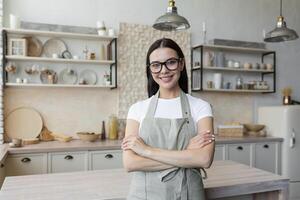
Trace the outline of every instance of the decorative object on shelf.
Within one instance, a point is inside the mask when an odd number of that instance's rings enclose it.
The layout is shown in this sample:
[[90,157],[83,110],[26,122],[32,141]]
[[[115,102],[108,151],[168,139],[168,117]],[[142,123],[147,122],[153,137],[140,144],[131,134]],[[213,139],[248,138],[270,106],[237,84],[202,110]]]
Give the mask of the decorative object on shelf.
[[218,136],[225,137],[243,137],[244,135],[244,126],[238,123],[231,123],[233,124],[220,125],[219,124],[217,128]]
[[28,79],[26,78],[25,78],[21,81],[25,84],[29,83]]
[[95,60],[96,58],[96,54],[94,52],[90,52],[88,55],[88,59],[91,60]]
[[[40,113],[33,108],[27,107],[21,107],[15,109],[9,113],[5,119],[6,124],[5,128],[5,132],[9,139],[15,138],[26,139],[30,139],[38,137],[43,127],[43,121],[41,116]],[[18,126],[15,125],[18,124]]]
[[111,115],[109,118],[109,124],[108,128],[109,126],[108,138],[112,140],[114,140],[118,139],[118,121],[116,116],[115,115]]
[[95,85],[97,82],[97,74],[92,70],[86,69],[88,70],[83,70],[80,74],[79,78],[80,82],[80,84],[93,85]]
[[217,89],[221,89],[222,87],[223,79],[222,81],[223,77],[222,79],[222,74],[220,73],[214,73],[213,76],[214,84],[214,88]]
[[243,79],[241,75],[238,75],[236,79],[236,87],[234,88],[239,89],[243,89]]
[[110,73],[109,75],[106,71],[104,75],[103,74],[104,85],[106,86],[110,86],[111,84],[111,80]]
[[18,16],[11,14],[9,16],[9,23],[10,21],[9,25],[11,29],[19,29],[20,27],[20,18]]
[[24,37],[25,40],[26,38],[27,44],[27,56],[36,57],[37,57],[41,56],[43,48],[43,45],[41,41],[37,38],[32,36],[28,37]]
[[219,67],[223,67],[225,66],[224,62],[225,64],[225,54],[222,52],[215,52],[214,61],[214,66]]
[[58,79],[57,74],[54,70],[48,69],[43,69],[40,74],[40,79],[43,84],[56,84]]
[[17,70],[17,68],[15,64],[16,63],[8,62],[5,67],[5,70],[6,72],[15,74]]
[[227,60],[227,67],[231,68],[234,67],[234,60]]
[[266,68],[266,64],[264,63],[260,63],[259,68],[261,70],[265,70]]
[[83,51],[83,59],[87,59],[86,60],[88,59],[88,55],[89,51],[87,47],[86,45]]
[[71,53],[67,50],[65,50],[62,54],[62,58],[68,59],[72,59],[73,58]]
[[224,82],[223,84],[223,88],[226,89],[231,89],[231,82]]
[[[204,61],[204,66],[212,66],[213,64],[214,58],[214,54],[211,52],[209,51],[204,53],[204,59],[203,57]],[[200,66],[200,63],[199,64]]]
[[206,24],[204,21],[202,24],[203,40],[203,44],[207,44],[207,40],[206,35],[207,31],[206,28]]
[[97,21],[97,31],[99,36],[106,36],[106,27],[104,21]]
[[264,137],[266,136],[266,131],[262,129],[266,128],[265,127],[265,125],[261,124],[243,124],[245,128],[245,131],[247,135],[252,136],[259,137],[257,136]]
[[248,70],[252,68],[252,64],[247,62],[245,62],[243,66],[244,68],[244,69]]
[[16,78],[16,83],[22,83],[22,79],[20,78]]
[[281,16],[277,17],[277,21],[276,28],[273,30],[267,33],[264,39],[265,42],[280,42],[292,40],[296,40],[299,37],[295,30],[287,28],[287,25],[282,14],[282,0],[280,0],[280,15]]
[[108,31],[108,36],[111,37],[115,37],[116,33],[115,35],[115,30],[113,28],[109,28]]
[[26,67],[25,69],[25,73],[29,75],[35,75],[39,73],[40,72],[39,65],[34,65],[36,64],[32,65],[31,67]]
[[53,141],[54,139],[54,138],[51,134],[51,130],[50,132],[46,126],[44,126],[40,134],[39,135],[39,139],[42,141]]
[[27,56],[27,43],[26,39],[15,38],[11,38],[9,39],[8,50],[8,55],[23,56]]
[[283,99],[283,105],[288,105],[292,104],[291,96],[292,92],[292,89],[289,87],[284,88],[282,89]]
[[44,45],[43,48],[43,53],[45,56],[50,58],[53,57],[53,54],[57,54],[59,56],[57,57],[62,57],[62,53],[67,50],[67,46],[63,40],[55,38],[50,38],[52,39],[47,40]]
[[167,13],[161,16],[154,22],[153,27],[154,28],[158,30],[165,31],[174,31],[188,29],[190,26],[189,22],[183,17],[177,14],[177,8],[175,5],[175,1],[173,0],[169,0],[169,5],[167,9]]
[[75,60],[76,60],[80,59],[78,55],[73,55],[72,59],[73,58]]
[[214,88],[213,83],[213,81],[207,81],[207,88],[210,89]]
[[265,43],[252,42],[246,41],[231,40],[225,39],[213,39],[209,41],[209,44],[214,45],[229,46],[236,47],[253,48],[261,49],[265,49],[266,47]]
[[234,64],[234,68],[240,68],[240,62],[239,61],[235,61]]
[[273,65],[271,63],[267,63],[266,65],[266,69],[270,71],[273,70]]
[[76,71],[68,67],[68,68],[63,69],[59,74],[59,79],[59,83],[66,84],[76,84],[78,79],[78,76]]
[[100,134],[96,134],[93,132],[78,132],[76,133],[80,140],[89,142],[93,142],[97,140],[99,138]]

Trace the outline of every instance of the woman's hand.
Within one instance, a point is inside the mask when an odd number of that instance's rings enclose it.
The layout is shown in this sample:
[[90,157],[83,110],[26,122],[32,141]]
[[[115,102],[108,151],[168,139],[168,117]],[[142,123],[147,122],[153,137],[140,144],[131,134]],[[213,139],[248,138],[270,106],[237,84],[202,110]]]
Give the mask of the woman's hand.
[[212,135],[210,131],[204,131],[206,132],[202,132],[196,135],[195,137],[191,138],[187,147],[187,149],[198,149],[203,147],[209,144],[215,140],[215,136],[213,133]]
[[137,154],[143,156],[147,155],[147,154],[150,150],[151,147],[145,144],[143,140],[138,136],[130,135],[130,136],[123,139],[122,145],[122,149],[125,150],[131,150],[135,152]]

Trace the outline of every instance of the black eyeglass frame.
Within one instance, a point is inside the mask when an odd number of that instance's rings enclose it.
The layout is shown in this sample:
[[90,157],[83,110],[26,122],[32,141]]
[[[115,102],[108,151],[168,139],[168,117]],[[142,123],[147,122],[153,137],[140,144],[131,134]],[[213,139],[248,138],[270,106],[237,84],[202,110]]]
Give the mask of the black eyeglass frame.
[[[175,58],[173,57],[168,59],[164,62],[155,61],[149,64],[148,63],[149,70],[150,68],[151,73],[156,74],[160,73],[163,67],[163,65],[170,71],[174,71],[178,69],[179,62],[183,61],[182,60],[182,58]],[[177,62],[177,67],[174,69],[169,69],[167,65],[167,61],[168,62],[171,60],[176,60]],[[152,66],[150,65],[154,63],[159,63],[160,65],[160,70],[158,72],[154,72],[152,71],[150,66]]]

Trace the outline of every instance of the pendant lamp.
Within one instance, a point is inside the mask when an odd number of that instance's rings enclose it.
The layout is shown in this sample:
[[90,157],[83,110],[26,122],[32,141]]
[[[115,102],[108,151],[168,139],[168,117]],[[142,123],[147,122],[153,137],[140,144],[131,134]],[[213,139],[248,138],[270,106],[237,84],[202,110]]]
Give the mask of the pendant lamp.
[[177,14],[177,8],[175,5],[175,1],[173,0],[169,0],[169,5],[167,9],[167,13],[161,16],[157,19],[153,25],[153,28],[164,31],[171,31],[184,30],[189,28],[190,26],[189,22],[183,17]]
[[280,0],[280,15],[277,19],[277,24],[275,29],[266,34],[266,35],[264,39],[265,42],[281,42],[285,41],[294,40],[298,38],[297,32],[293,30],[288,28],[287,27],[286,23],[283,16],[282,15],[282,0]]

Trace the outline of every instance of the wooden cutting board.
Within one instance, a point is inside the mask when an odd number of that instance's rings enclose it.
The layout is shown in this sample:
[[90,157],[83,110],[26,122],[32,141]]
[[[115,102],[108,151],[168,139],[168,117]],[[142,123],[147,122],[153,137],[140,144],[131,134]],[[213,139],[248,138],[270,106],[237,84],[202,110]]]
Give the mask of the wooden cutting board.
[[9,113],[7,117],[5,119],[5,133],[9,138],[10,139],[15,138],[24,139],[28,139],[37,138],[39,135],[43,127],[43,121],[41,116],[38,111],[32,108],[28,107],[22,107],[16,109]]

